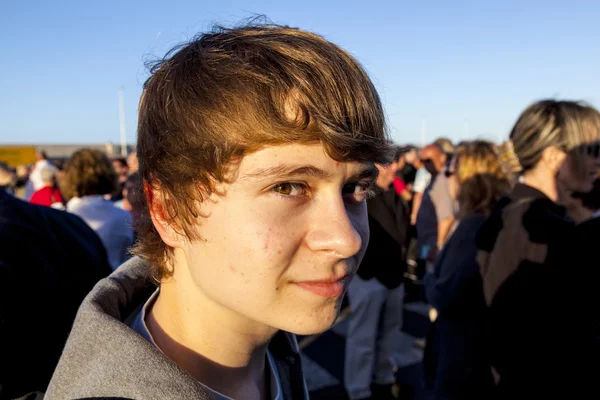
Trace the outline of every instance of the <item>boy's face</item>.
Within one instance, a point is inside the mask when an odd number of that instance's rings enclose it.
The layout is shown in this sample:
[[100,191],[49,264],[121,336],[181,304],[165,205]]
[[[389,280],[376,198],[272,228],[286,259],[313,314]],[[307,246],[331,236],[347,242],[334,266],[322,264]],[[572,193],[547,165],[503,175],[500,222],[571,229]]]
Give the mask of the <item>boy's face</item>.
[[371,186],[376,176],[376,168],[370,164],[336,162],[327,155],[321,145],[292,144],[268,147],[244,157],[238,167],[235,180],[229,184],[221,184],[225,196],[214,196],[200,204],[201,217],[197,228],[203,240],[184,243],[182,249],[189,267],[189,273],[202,297],[249,321],[300,334],[313,334],[329,328],[336,319],[344,292],[355,273],[363,256],[369,237],[366,202],[366,189]]

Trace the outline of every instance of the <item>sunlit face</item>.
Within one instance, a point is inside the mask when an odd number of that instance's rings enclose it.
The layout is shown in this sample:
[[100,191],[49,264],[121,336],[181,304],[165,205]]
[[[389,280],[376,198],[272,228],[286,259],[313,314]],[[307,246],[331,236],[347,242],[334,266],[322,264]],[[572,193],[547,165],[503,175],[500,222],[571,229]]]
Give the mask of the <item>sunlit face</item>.
[[224,196],[215,196],[202,203],[200,210],[206,217],[200,219],[198,229],[203,241],[186,242],[183,249],[191,275],[197,289],[211,301],[252,321],[299,334],[312,334],[328,329],[336,319],[344,292],[355,273],[363,256],[369,237],[366,202],[367,191],[372,185],[377,173],[373,165],[366,164],[337,162],[328,156],[321,145],[293,144],[269,147],[244,157],[238,167],[235,180],[229,184],[223,184]]
[[[570,192],[579,192],[586,193],[592,190],[593,183],[597,178],[600,168],[600,143],[594,143],[582,146],[578,151],[584,154],[578,154],[574,152],[569,153],[565,161],[560,168],[558,175],[558,182],[563,188]],[[585,175],[578,174],[573,167],[573,157],[585,157],[586,169],[587,170]]]
[[404,160],[409,164],[415,164],[416,160],[417,162],[418,155],[416,150],[414,149],[412,149],[404,155]]
[[114,169],[118,176],[119,176],[123,175],[127,173],[127,169],[121,162],[117,160],[113,160],[112,163]]
[[421,153],[421,161],[429,173],[433,175],[437,175],[443,168],[446,161],[446,156],[436,148],[432,146],[426,146]]

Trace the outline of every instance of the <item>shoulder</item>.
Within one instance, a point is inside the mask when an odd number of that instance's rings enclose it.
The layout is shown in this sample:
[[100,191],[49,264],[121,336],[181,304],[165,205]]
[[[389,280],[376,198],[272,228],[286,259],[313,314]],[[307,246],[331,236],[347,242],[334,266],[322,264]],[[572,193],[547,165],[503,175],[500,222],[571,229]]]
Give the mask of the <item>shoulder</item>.
[[[33,205],[7,195],[0,198],[0,239],[6,243],[13,243],[13,246],[7,246],[7,248],[31,257],[35,254],[43,252],[49,253],[44,257],[49,263],[48,257],[53,256],[62,259],[65,255],[58,254],[62,251],[70,251],[79,254],[83,252],[96,257],[99,264],[106,255],[102,243],[94,231],[78,216],[54,208]],[[29,250],[23,253],[25,246]]]

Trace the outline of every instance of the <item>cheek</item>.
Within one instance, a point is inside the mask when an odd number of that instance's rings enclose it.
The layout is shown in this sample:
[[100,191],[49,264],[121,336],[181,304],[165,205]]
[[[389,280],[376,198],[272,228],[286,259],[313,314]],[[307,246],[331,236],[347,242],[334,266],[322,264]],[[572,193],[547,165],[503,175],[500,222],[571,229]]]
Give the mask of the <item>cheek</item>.
[[243,234],[244,241],[242,255],[236,260],[242,271],[246,270],[246,276],[262,276],[268,274],[274,279],[283,274],[300,247],[303,237],[302,225],[297,222],[298,217],[290,214],[283,215],[273,212],[269,214],[261,214],[247,224],[254,228]]

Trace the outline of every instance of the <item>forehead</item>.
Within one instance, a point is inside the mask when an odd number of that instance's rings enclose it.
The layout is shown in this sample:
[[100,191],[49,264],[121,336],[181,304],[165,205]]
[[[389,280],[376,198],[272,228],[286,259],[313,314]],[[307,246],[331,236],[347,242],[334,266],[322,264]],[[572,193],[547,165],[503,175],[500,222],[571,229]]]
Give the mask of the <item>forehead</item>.
[[370,169],[375,169],[374,164],[370,163],[336,161],[329,156],[321,144],[285,144],[287,145],[268,146],[247,155],[242,158],[237,169],[238,178],[259,178],[262,176],[277,174],[279,167],[286,166],[301,166],[312,167],[328,172],[331,177],[344,175],[354,173],[359,170]]

